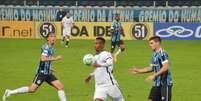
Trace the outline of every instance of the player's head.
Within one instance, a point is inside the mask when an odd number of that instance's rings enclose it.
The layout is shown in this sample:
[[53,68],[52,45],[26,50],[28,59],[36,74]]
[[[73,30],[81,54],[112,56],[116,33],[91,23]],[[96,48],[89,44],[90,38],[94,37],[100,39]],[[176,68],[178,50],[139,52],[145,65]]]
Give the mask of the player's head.
[[66,17],[69,18],[70,18],[70,12],[68,10],[66,13]]
[[64,9],[65,8],[61,7],[60,6],[59,11],[63,11]]
[[47,36],[47,40],[49,44],[54,45],[54,44],[56,40],[56,34],[52,32],[50,32]]
[[160,48],[162,46],[160,46],[162,41],[160,37],[158,36],[154,36],[149,39],[149,44],[150,48],[154,51]]
[[96,51],[102,51],[104,49],[105,43],[105,39],[101,37],[97,37],[95,40],[95,45],[94,46]]
[[121,20],[120,19],[120,18],[119,14],[115,14],[114,20],[115,19],[117,21]]

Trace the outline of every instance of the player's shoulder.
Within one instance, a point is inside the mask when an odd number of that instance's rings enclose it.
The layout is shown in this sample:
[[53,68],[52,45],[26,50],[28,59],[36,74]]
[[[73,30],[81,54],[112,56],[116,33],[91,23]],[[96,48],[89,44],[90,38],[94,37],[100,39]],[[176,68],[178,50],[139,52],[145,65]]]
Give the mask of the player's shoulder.
[[113,19],[112,24],[115,24],[117,22],[114,20]]
[[102,51],[101,54],[112,54],[110,52],[106,51]]
[[107,57],[111,57],[112,55],[110,52],[106,51],[102,51],[101,54],[102,56]]
[[163,55],[168,55],[167,51],[165,49],[161,49],[160,52],[160,53],[163,57]]
[[62,20],[66,20],[67,19],[65,15],[62,19]]
[[42,49],[45,50],[49,49],[49,47],[47,43],[46,43],[42,45]]

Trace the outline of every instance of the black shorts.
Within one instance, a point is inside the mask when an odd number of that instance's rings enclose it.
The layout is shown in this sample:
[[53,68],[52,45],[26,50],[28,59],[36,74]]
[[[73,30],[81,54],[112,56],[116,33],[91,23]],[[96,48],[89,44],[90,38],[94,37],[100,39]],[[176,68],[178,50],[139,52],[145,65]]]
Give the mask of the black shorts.
[[112,41],[111,45],[112,43],[112,49],[114,47],[115,49],[116,45],[119,47],[121,47],[119,46],[124,44],[124,41],[122,40],[119,41],[113,41],[115,42]]
[[148,100],[149,99],[153,101],[171,101],[172,91],[172,86],[163,86],[159,87],[152,87],[150,93]]
[[51,74],[53,73],[47,75],[40,73],[38,73],[35,77],[33,81],[33,83],[39,86],[45,81],[46,82],[51,85],[53,85],[51,83],[52,81],[56,81],[58,79],[54,76],[56,75]]

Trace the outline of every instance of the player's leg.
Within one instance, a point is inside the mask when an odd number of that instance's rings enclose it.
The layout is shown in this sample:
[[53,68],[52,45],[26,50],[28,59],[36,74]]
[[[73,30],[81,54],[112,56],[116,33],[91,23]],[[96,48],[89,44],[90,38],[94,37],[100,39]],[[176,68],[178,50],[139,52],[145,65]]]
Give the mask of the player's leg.
[[120,40],[117,44],[119,48],[118,50],[115,54],[116,56],[120,54],[121,52],[125,51],[125,45],[123,40]]
[[115,50],[116,44],[116,36],[112,36],[111,39],[111,53],[113,54]]
[[161,91],[160,87],[152,87],[148,98],[148,101],[161,101],[161,92],[159,91]]
[[18,88],[13,90],[7,89],[5,92],[4,96],[3,97],[3,101],[5,101],[7,97],[8,97],[14,94],[30,93],[34,93],[37,89],[43,82],[43,77],[44,79],[43,75],[39,74],[37,74],[34,78],[32,85],[30,87],[26,86]]
[[172,91],[172,86],[165,86],[161,87],[161,101],[171,101]]
[[111,86],[108,90],[109,91],[107,91],[109,96],[111,97],[112,101],[125,101],[125,100],[122,93],[120,89],[117,85],[113,85],[115,86]]
[[107,97],[106,90],[104,87],[98,87],[95,89],[93,101],[106,101]]
[[46,82],[52,86],[57,89],[58,93],[58,98],[59,96],[60,101],[67,101],[64,90],[64,85],[52,74],[50,74],[46,80]]
[[65,32],[64,28],[62,28],[62,32],[61,43],[63,44],[65,41],[65,36],[66,30]]
[[66,28],[66,36],[65,37],[66,41],[65,46],[68,47],[70,41],[71,29],[72,28]]
[[3,97],[3,101],[6,101],[6,98],[10,97],[12,95],[17,94],[30,93],[34,93],[37,89],[37,88],[40,86],[34,83],[32,83],[32,85],[30,87],[26,86],[18,88],[13,90],[7,89],[4,94]]
[[58,80],[54,81],[53,80],[51,84],[58,90],[58,94],[60,101],[67,101],[64,90],[64,87],[62,83]]
[[65,37],[66,41],[65,46],[68,47],[69,45],[70,39],[70,35],[66,35]]
[[116,42],[112,41],[111,44],[111,53],[115,53],[114,52],[116,46]]

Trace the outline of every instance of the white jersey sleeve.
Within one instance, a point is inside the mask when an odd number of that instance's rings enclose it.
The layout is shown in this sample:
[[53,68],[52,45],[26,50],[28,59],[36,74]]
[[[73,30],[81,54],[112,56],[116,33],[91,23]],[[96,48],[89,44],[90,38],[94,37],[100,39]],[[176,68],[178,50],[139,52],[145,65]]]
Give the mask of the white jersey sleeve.
[[102,56],[102,60],[104,60],[98,64],[102,66],[100,67],[108,67],[113,65],[113,61],[111,53],[107,52],[104,52]]

